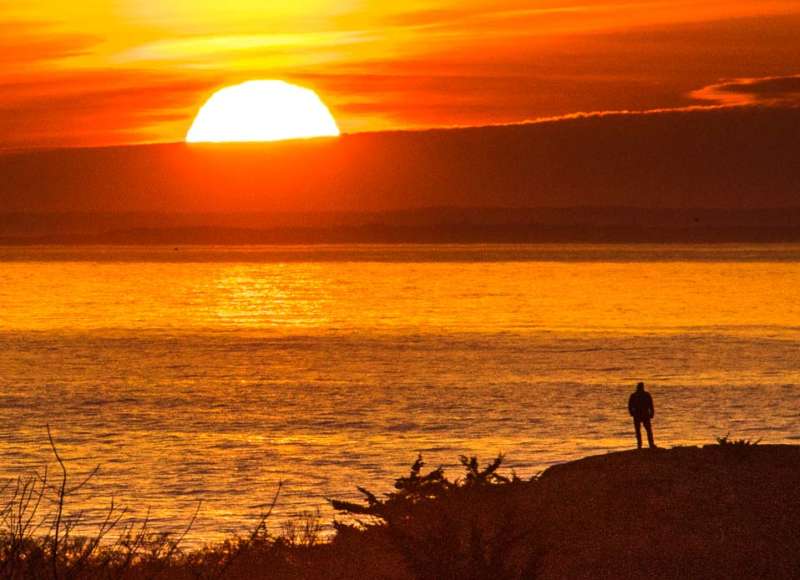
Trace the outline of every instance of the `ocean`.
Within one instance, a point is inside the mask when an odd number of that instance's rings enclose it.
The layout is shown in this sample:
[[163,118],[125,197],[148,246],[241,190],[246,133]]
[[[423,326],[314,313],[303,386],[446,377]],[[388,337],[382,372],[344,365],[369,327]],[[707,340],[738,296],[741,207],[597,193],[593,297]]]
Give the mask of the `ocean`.
[[459,455],[477,455],[483,462],[505,453],[505,470],[529,478],[554,463],[636,446],[625,403],[637,380],[645,381],[655,400],[655,441],[662,446],[710,444],[723,435],[772,443],[797,443],[800,438],[800,246],[637,246],[627,245],[457,246],[339,246],[195,247],[0,247],[0,480],[58,469],[48,445],[47,424],[75,482],[99,464],[98,474],[70,500],[68,507],[84,509],[91,524],[111,502],[129,507],[127,518],[149,517],[154,529],[180,531],[199,510],[187,541],[197,544],[248,531],[282,482],[281,494],[269,525],[277,531],[286,520],[318,509],[323,523],[333,519],[327,498],[357,499],[356,485],[386,493],[420,453],[429,467],[445,466],[449,475],[457,477]]

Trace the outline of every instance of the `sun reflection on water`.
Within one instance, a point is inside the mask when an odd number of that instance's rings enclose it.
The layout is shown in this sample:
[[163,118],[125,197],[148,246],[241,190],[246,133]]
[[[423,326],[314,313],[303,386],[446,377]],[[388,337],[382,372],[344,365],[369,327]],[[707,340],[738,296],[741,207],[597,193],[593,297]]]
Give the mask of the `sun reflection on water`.
[[242,266],[216,280],[212,292],[214,301],[208,307],[208,314],[223,326],[233,325],[237,327],[262,328],[291,327],[312,328],[325,326],[328,322],[325,305],[329,298],[322,290],[321,281],[312,268],[292,271],[276,268],[266,272],[261,269]]

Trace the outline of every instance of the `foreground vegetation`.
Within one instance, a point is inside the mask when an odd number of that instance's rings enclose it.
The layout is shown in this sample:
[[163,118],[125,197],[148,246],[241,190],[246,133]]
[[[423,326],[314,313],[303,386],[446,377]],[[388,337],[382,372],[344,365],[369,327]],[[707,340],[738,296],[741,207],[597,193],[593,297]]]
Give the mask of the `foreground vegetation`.
[[424,474],[422,457],[418,457],[408,476],[397,479],[394,492],[381,499],[361,487],[365,504],[333,501],[333,506],[348,522],[334,522],[335,535],[323,541],[318,518],[311,514],[300,520],[283,525],[279,534],[270,533],[269,518],[280,494],[280,488],[252,532],[203,549],[185,550],[181,545],[195,518],[180,535],[153,532],[147,520],[138,524],[121,525],[125,511],[112,502],[106,514],[90,535],[81,535],[84,514],[68,512],[69,498],[87,484],[96,472],[74,484],[51,436],[49,441],[60,470],[56,479],[46,473],[10,482],[1,490],[7,498],[0,514],[0,578],[105,579],[146,578],[184,579],[225,578],[418,578],[422,579],[525,578],[533,576],[535,560],[523,547],[534,531],[523,522],[517,522],[502,492],[521,486],[523,480],[498,474],[502,456],[481,469],[476,458],[461,457],[465,475],[451,482],[440,467]]
[[252,533],[200,549],[184,549],[182,544],[192,522],[179,535],[153,532],[146,521],[133,525],[121,525],[125,511],[112,504],[89,536],[81,534],[82,514],[69,511],[69,500],[94,474],[73,483],[52,439],[51,445],[59,467],[57,478],[45,473],[9,483],[1,490],[7,501],[0,511],[0,578],[89,579],[159,578],[170,579],[243,578],[298,579],[472,579],[692,577],[746,578],[753,577],[793,578],[800,568],[800,447],[768,446],[725,438],[710,446],[608,454],[556,466],[530,481],[501,474],[502,456],[482,467],[476,458],[461,457],[463,473],[451,481],[440,468],[427,471],[420,456],[407,475],[397,479],[393,491],[380,497],[361,487],[363,502],[332,501],[340,517],[332,537],[321,538],[318,518],[312,516],[284,525],[278,534],[268,526],[271,510],[279,499],[279,489]]

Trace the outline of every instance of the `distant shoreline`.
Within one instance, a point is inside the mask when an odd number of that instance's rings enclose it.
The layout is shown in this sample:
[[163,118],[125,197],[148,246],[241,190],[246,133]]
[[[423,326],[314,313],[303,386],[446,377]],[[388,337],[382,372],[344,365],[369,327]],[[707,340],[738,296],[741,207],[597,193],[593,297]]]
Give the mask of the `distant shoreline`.
[[529,244],[642,244],[665,245],[683,244],[692,245],[748,244],[767,245],[800,243],[800,227],[766,228],[634,228],[625,227],[591,228],[540,226],[457,227],[400,227],[361,226],[341,228],[287,228],[261,229],[201,227],[177,228],[135,228],[96,233],[75,233],[23,236],[0,236],[0,246],[42,246],[61,245],[84,246],[99,245],[138,246],[215,245],[231,246],[242,245],[279,245],[382,244],[391,245],[414,244],[426,245],[447,244],[475,245],[486,244],[510,245]]
[[368,244],[557,244],[561,243],[688,244],[752,243],[757,244],[800,243],[800,207],[733,210],[707,208],[661,209],[610,207],[527,207],[431,207],[379,212],[241,212],[237,213],[79,212],[0,213],[0,246],[56,245],[211,245]]

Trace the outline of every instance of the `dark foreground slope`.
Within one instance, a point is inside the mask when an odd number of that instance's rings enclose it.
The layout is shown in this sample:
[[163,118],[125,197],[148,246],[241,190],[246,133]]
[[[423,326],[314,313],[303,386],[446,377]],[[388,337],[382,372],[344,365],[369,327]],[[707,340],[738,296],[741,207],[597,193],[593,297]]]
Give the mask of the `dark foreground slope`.
[[543,578],[800,578],[800,446],[765,446],[744,447],[712,445],[707,447],[619,453],[593,457],[549,468],[536,485],[540,513],[548,544],[540,571]]
[[297,522],[276,537],[261,525],[251,534],[199,550],[183,551],[176,540],[140,528],[129,530],[115,543],[96,544],[62,535],[30,535],[23,524],[37,504],[24,498],[36,496],[35,487],[25,486],[0,514],[0,577],[13,579],[38,578],[109,579],[165,578],[177,580],[207,578],[297,580],[301,579],[466,580],[690,578],[701,579],[800,578],[800,446],[723,445],[614,453],[558,465],[529,481],[499,475],[500,459],[484,467],[474,459],[462,458],[465,474],[450,481],[439,468],[426,472],[420,459],[407,476],[398,479],[391,494],[376,496],[363,489],[364,503],[333,502],[344,518],[331,539],[321,542],[315,522]]
[[[651,578],[674,579],[800,578],[800,446],[752,446],[745,443],[612,453],[554,466],[532,481],[507,480],[487,478],[483,484],[469,484],[476,477],[467,473],[457,488],[428,503],[424,509],[413,508],[389,515],[388,549],[401,554],[409,569],[393,577],[501,579],[543,578],[550,579],[626,579]],[[425,505],[424,493],[415,493],[412,503]]]

